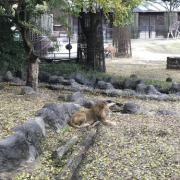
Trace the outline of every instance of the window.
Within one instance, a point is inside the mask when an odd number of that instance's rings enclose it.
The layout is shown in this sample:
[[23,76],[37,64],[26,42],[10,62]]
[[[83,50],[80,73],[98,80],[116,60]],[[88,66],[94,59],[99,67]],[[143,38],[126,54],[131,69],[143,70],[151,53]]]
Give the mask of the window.
[[141,26],[141,31],[154,31],[154,26]]

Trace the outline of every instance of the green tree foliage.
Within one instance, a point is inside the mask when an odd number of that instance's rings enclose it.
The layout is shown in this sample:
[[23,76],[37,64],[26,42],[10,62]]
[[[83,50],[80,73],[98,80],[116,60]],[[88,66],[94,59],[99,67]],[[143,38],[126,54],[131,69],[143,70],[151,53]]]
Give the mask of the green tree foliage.
[[39,61],[38,56],[34,49],[33,45],[30,38],[30,31],[32,30],[37,33],[41,31],[42,30],[35,22],[35,17],[37,17],[43,13],[45,12],[42,10],[36,9],[37,4],[38,5],[43,5],[45,1],[41,0],[0,0],[0,18],[4,18],[9,20],[9,19],[14,23],[21,34],[22,40],[26,54],[27,70],[27,76],[26,85],[31,87],[35,90],[37,90],[38,84],[38,70],[39,66],[38,63]]
[[3,64],[6,62],[9,64],[8,69],[14,72],[21,71],[26,61],[25,51],[22,42],[16,41],[14,39],[15,31],[14,31],[10,28],[14,26],[14,24],[11,20],[2,18],[0,20],[0,64],[1,64],[0,68],[3,68]]
[[[132,21],[132,14],[133,16],[132,10],[142,2],[144,1],[142,0],[87,0],[66,0],[68,1],[62,0],[50,0],[48,4],[51,9],[54,9],[60,5],[61,6],[59,14],[55,15],[57,16],[61,19],[68,17],[71,15],[73,15],[77,17],[79,17],[81,12],[89,12],[96,13],[97,9],[93,6],[97,3],[102,7],[104,15],[105,15],[108,20],[111,12],[113,15],[113,24],[116,26],[129,25]],[[61,15],[63,14],[64,16]]]

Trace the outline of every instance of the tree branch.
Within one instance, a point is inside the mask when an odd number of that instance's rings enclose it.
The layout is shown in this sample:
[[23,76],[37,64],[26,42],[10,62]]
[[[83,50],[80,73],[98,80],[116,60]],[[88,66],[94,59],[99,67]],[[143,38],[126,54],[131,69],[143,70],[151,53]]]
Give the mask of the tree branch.
[[16,18],[14,16],[6,14],[0,14],[0,17],[8,18],[14,20]]

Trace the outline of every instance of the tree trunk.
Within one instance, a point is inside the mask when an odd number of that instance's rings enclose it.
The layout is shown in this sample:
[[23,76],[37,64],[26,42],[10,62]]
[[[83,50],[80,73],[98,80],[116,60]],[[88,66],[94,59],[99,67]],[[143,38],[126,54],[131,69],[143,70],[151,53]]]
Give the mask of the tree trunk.
[[88,67],[92,68],[95,70],[99,69],[97,67],[99,63],[96,61],[100,60],[95,57],[100,55],[100,49],[102,49],[104,48],[103,44],[103,40],[104,39],[100,38],[100,33],[102,33],[102,29],[100,30],[101,32],[98,32],[98,27],[102,20],[100,16],[99,18],[98,15],[90,11],[88,14],[89,14],[89,22],[87,21],[87,17],[86,17],[84,12],[81,12],[80,15],[83,18],[80,18],[81,26],[81,28],[83,32],[84,36],[86,36],[87,50],[87,58],[86,62]]
[[39,63],[40,61],[37,57],[35,61],[31,56],[27,58],[27,75],[26,86],[30,86],[31,87],[36,91],[37,91],[38,83],[38,79],[39,67]]
[[[26,86],[30,86],[32,88],[37,92],[38,82],[39,64],[37,64],[41,61],[38,59],[38,55],[35,53],[33,45],[31,41],[30,34],[30,30],[28,26],[25,26],[19,23],[19,16],[21,20],[22,21],[29,22],[31,18],[30,18],[32,14],[31,15],[31,11],[29,11],[26,9],[26,5],[25,1],[22,1],[22,2],[17,9],[15,13],[16,21],[17,25],[19,25],[19,30],[21,33],[24,46],[26,54],[27,66],[27,75]],[[19,11],[19,8],[21,8],[21,11]]]

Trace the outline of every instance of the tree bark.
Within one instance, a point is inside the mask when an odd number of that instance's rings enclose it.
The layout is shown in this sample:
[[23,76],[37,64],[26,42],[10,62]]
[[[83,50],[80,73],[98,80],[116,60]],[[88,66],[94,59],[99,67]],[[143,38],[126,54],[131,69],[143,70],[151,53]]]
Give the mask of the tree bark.
[[28,57],[27,60],[27,75],[26,86],[30,86],[31,87],[36,91],[37,91],[38,83],[38,79],[39,67],[39,63],[40,61],[37,57],[36,60],[32,59],[30,58],[32,57]]
[[70,140],[68,140],[66,144],[63,146],[62,146],[54,151],[53,150],[52,157],[54,159],[60,158],[61,159],[69,150],[70,149],[71,149],[73,145],[77,144],[77,143],[79,139],[77,136],[73,136]]
[[75,172],[77,168],[81,162],[84,157],[85,153],[88,149],[92,143],[97,131],[94,127],[87,135],[79,144],[73,152],[72,154],[65,165],[64,166],[59,175],[57,179],[55,180],[73,180],[74,178]]
[[[97,14],[93,13],[90,10],[89,14],[90,18],[89,27],[86,27],[85,17],[85,13],[83,12],[80,13],[81,19],[80,17],[81,26],[84,36],[86,36],[87,44],[87,66],[93,68],[97,67],[96,66],[96,54],[99,53],[98,50],[103,47],[103,41],[101,42],[100,38],[98,36],[98,26],[101,21],[101,18],[97,19]],[[95,70],[97,69],[93,69]]]
[[[26,7],[26,3],[24,0],[20,0],[17,8],[15,11],[15,16],[14,21],[18,27],[21,34],[25,50],[26,54],[27,66],[27,75],[26,86],[30,86],[31,87],[36,91],[37,91],[38,83],[39,63],[41,61],[38,59],[38,55],[34,52],[34,48],[30,38],[30,31],[29,27],[21,23],[22,20],[28,23],[29,23],[32,13],[33,12],[27,11]],[[21,21],[20,20],[21,18]]]

